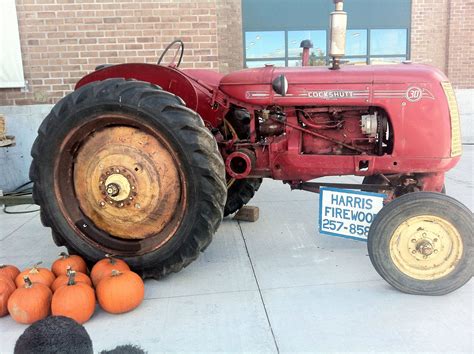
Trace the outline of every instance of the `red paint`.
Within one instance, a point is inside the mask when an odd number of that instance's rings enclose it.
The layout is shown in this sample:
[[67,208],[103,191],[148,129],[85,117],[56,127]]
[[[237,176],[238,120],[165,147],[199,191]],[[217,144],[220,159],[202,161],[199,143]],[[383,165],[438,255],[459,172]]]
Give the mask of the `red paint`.
[[[276,68],[272,66],[238,71],[225,76],[209,70],[189,69],[185,70],[149,64],[122,64],[96,71],[86,76],[77,83],[76,89],[90,82],[116,77],[132,78],[153,83],[181,97],[188,107],[198,112],[210,128],[219,128],[230,108],[234,106],[246,109],[251,114],[250,140],[244,143],[229,141],[223,153],[224,157],[233,153],[232,149],[247,148],[255,152],[256,160],[250,175],[293,181],[303,181],[327,175],[361,175],[405,173],[425,173],[422,178],[425,190],[440,190],[444,180],[444,172],[455,166],[459,159],[450,157],[451,142],[450,117],[446,98],[440,82],[448,80],[442,72],[430,66],[410,64],[379,66],[344,66],[339,70],[329,70],[323,67]],[[357,111],[376,106],[387,113],[393,133],[393,152],[379,156],[372,154],[373,142],[360,129],[360,116]],[[354,107],[346,114],[343,127],[337,128],[320,126],[318,122],[308,122],[304,127],[298,119],[295,108],[342,107]],[[286,115],[285,135],[266,136],[266,143],[261,145],[254,113],[277,105]],[[281,74],[285,75],[290,85],[286,96],[277,95],[272,88],[272,81]],[[351,155],[334,153],[340,146],[330,141],[319,138],[318,134],[357,147],[358,151]],[[361,160],[369,164],[366,170],[359,170]],[[321,114],[318,119],[324,120],[325,115]],[[313,133],[300,131],[310,129]]]

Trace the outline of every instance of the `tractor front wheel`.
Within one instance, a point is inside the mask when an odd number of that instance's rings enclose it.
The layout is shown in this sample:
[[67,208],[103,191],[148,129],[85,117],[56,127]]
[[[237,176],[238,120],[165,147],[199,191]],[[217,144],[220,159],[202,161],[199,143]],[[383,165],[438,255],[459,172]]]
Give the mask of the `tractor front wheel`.
[[467,207],[450,197],[439,193],[425,192],[416,192],[401,196],[385,206],[376,217],[370,229],[368,237],[368,250],[371,261],[378,273],[390,284],[402,292],[413,294],[428,295],[441,295],[449,293],[459,288],[472,278],[472,244],[473,226],[472,213]]
[[258,190],[262,182],[262,178],[246,178],[248,179],[231,180],[231,183],[227,191],[227,199],[224,210],[224,216],[227,216],[239,210],[250,201]]
[[41,207],[41,217],[45,226],[51,227],[56,243],[66,246],[71,252],[80,254],[93,263],[108,254],[123,258],[136,271],[147,277],[158,278],[168,273],[178,271],[193,261],[210,242],[222,219],[226,196],[225,169],[217,144],[198,114],[186,108],[181,99],[149,83],[119,79],[110,79],[83,86],[58,102],[39,128],[38,135],[32,149],[33,160],[29,176],[34,182],[33,198]]

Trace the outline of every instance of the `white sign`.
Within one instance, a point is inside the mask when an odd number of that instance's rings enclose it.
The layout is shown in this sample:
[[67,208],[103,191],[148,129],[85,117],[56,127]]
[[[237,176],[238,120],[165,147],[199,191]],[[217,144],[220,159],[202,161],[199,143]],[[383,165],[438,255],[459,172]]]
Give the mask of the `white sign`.
[[320,208],[319,229],[320,233],[333,236],[338,236],[362,240],[366,240],[369,232],[370,226],[376,215],[383,208],[383,201],[386,196],[384,194],[338,189],[334,188],[322,187],[320,190]]

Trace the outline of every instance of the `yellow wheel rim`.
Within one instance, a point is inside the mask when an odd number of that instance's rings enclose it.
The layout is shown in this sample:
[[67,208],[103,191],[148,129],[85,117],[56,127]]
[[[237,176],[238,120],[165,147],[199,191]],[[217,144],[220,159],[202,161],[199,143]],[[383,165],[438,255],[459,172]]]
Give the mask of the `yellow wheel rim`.
[[410,218],[397,227],[390,240],[390,253],[392,260],[397,268],[403,273],[413,278],[421,280],[435,280],[445,276],[454,270],[462,257],[463,249],[463,245],[461,237],[456,228],[448,221],[440,217],[429,215],[423,215]]

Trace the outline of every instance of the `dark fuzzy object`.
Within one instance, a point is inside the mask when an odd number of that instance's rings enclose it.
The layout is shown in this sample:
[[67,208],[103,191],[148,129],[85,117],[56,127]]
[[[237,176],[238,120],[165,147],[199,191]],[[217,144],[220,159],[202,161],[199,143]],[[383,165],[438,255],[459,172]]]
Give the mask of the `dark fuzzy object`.
[[142,349],[139,347],[135,345],[128,344],[126,345],[121,345],[111,350],[105,350],[100,352],[99,354],[145,354],[146,352]]
[[22,335],[17,340],[14,351],[15,354],[35,354],[39,353],[50,354],[56,353],[69,354],[84,354],[93,353],[93,348],[91,340],[87,332],[84,327],[75,321],[67,317],[61,316],[51,316],[34,323],[26,329]]

